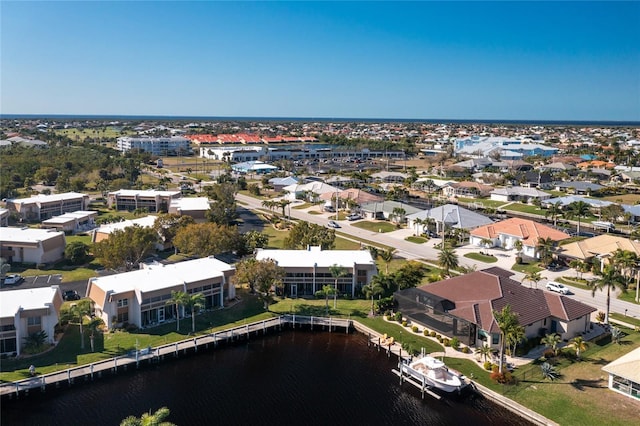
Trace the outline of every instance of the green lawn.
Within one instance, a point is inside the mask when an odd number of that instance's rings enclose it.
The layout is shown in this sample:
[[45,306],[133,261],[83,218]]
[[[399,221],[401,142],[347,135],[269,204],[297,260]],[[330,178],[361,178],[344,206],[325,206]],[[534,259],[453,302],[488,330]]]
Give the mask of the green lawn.
[[418,244],[422,244],[428,241],[426,238],[417,236],[408,236],[410,237],[406,237],[405,240],[410,242]]
[[378,221],[362,221],[352,224],[352,226],[367,230],[374,232],[380,232],[385,233],[394,231],[398,229],[396,225],[388,222]]
[[493,263],[497,262],[497,258],[494,256],[490,256],[478,253],[465,253],[464,257],[479,261],[486,263]]
[[617,313],[610,313],[610,318],[625,322],[632,325],[640,327],[640,318],[636,318]]
[[521,212],[531,214],[539,215],[544,217],[546,210],[540,208],[534,205],[527,204],[521,203],[515,203],[502,207],[504,210]]
[[540,267],[538,262],[535,262],[531,263],[525,263],[519,264],[515,263],[512,267],[511,269],[515,271],[525,273],[523,274],[528,274],[534,272],[540,272],[544,270],[545,269]]

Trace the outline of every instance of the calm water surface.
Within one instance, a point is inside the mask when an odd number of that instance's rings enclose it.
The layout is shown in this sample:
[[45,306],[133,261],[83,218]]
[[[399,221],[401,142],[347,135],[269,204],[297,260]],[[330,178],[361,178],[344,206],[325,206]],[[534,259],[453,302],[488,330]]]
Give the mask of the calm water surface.
[[296,331],[288,331],[280,334],[257,338],[234,346],[205,351],[176,360],[168,359],[156,365],[103,378],[87,384],[78,382],[70,388],[47,389],[46,393],[35,392],[17,400],[4,400],[1,409],[1,425],[118,425],[123,418],[167,406],[172,411],[169,420],[179,425],[247,425],[327,425],[530,425],[526,421],[479,397],[470,396],[458,401],[448,400],[421,399],[419,391],[408,384],[398,386],[398,378],[389,371],[397,365],[397,359],[367,346],[366,337],[360,334]]

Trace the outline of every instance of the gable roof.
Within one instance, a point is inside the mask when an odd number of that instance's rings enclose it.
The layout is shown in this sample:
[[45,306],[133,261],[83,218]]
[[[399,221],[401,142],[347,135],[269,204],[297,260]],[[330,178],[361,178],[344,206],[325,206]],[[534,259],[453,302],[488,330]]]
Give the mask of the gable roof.
[[506,276],[511,272],[494,267],[485,270],[477,271],[464,275],[418,287],[419,290],[449,301],[453,304],[453,309],[448,309],[449,313],[478,325],[483,329],[493,333],[499,333],[499,328],[493,315],[493,311],[500,311],[507,305],[511,306],[513,312],[518,315],[518,320],[521,325],[526,326],[552,316],[565,321],[571,321],[593,312],[597,309],[562,295],[522,286],[522,284]]
[[535,246],[540,238],[550,238],[555,241],[560,241],[571,237],[570,235],[543,224],[531,220],[519,218],[511,218],[502,221],[475,229],[470,234],[476,237],[495,239],[502,235],[506,235],[518,237],[522,241],[524,245],[531,246]]
[[628,379],[636,383],[640,383],[640,348],[636,348],[636,349],[611,362],[602,368],[603,371]]

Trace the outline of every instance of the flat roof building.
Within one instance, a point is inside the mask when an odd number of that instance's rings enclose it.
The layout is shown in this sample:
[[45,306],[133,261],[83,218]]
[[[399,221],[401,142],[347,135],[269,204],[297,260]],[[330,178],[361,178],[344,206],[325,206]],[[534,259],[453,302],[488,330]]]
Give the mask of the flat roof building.
[[185,155],[191,152],[189,139],[180,136],[162,137],[135,137],[125,136],[117,139],[116,149],[123,152],[127,152],[131,150],[137,150],[147,152],[159,156],[166,156]]
[[285,270],[284,287],[285,295],[290,297],[305,296],[312,296],[326,285],[335,286],[335,279],[330,272],[330,267],[336,265],[344,267],[347,272],[344,276],[338,278],[338,293],[354,297],[360,291],[363,286],[368,284],[377,273],[375,262],[368,250],[323,250],[319,247],[314,246],[304,250],[282,250],[260,249],[256,252],[256,260],[272,259]]
[[181,318],[185,316],[184,307],[177,313],[174,304],[166,304],[171,298],[171,291],[182,291],[190,294],[201,293],[205,299],[205,309],[223,307],[226,300],[235,298],[235,289],[230,279],[235,272],[234,267],[211,256],[204,258],[186,261],[167,265],[158,263],[147,265],[139,270],[106,276],[90,278],[86,295],[95,303],[95,315],[103,319],[108,328],[125,323],[132,324],[138,327],[150,327],[175,319],[178,313]]
[[150,213],[167,212],[172,200],[177,199],[181,197],[181,191],[167,191],[145,190],[137,190],[121,189],[107,194],[107,203],[108,207],[118,210],[123,210],[132,211],[138,209],[145,209]]
[[47,264],[57,262],[63,258],[66,241],[64,233],[56,231],[40,229],[4,227],[0,233],[0,256],[6,259],[10,263],[20,263]]
[[70,213],[66,213],[62,215],[53,217],[43,221],[41,227],[44,229],[53,229],[64,232],[68,234],[75,234],[73,233],[88,231],[95,228],[95,221],[98,212],[94,211],[75,211]]
[[59,311],[63,301],[59,286],[47,287],[15,290],[2,292],[0,299],[0,353],[21,355],[24,344],[24,339],[31,334],[42,331],[46,332],[46,343],[54,344],[55,328],[59,321]]
[[89,203],[89,195],[73,192],[54,194],[49,195],[39,194],[31,197],[19,199],[8,199],[6,202],[6,208],[11,212],[16,212],[19,216],[21,220],[30,221],[39,221],[48,219],[55,216],[80,210],[87,210]]

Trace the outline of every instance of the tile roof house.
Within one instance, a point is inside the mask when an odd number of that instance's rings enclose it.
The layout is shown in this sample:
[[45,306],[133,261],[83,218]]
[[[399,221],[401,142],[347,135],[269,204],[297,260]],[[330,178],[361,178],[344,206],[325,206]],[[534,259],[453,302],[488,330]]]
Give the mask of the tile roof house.
[[558,253],[558,256],[567,259],[578,259],[584,261],[588,261],[598,256],[606,258],[618,249],[622,250],[631,251],[640,257],[640,242],[635,241],[622,237],[609,234],[604,234],[563,245]]
[[452,182],[445,185],[442,189],[444,195],[449,198],[458,196],[467,197],[485,197],[489,195],[494,188],[491,186],[472,181],[463,181],[461,182]]
[[413,321],[452,337],[458,337],[463,343],[475,346],[487,344],[493,347],[498,347],[500,330],[492,311],[501,311],[506,305],[510,305],[513,312],[517,314],[519,322],[525,329],[525,337],[530,338],[554,332],[560,334],[563,339],[569,339],[589,330],[591,313],[597,309],[562,295],[543,290],[526,287],[511,278],[512,272],[494,267],[415,288],[398,291],[394,295],[399,304],[400,311]]
[[509,202],[516,201],[518,202],[531,203],[534,199],[543,200],[551,198],[551,194],[541,191],[536,188],[517,186],[513,186],[513,187],[497,188],[492,191],[490,199],[498,201]]
[[546,225],[531,220],[519,218],[511,218],[499,222],[477,228],[470,233],[470,244],[482,247],[484,240],[491,240],[494,246],[501,247],[507,249],[512,249],[516,241],[522,241],[523,247],[522,254],[532,258],[537,258],[538,254],[536,248],[539,238],[550,238],[556,242],[569,238],[570,235]]

